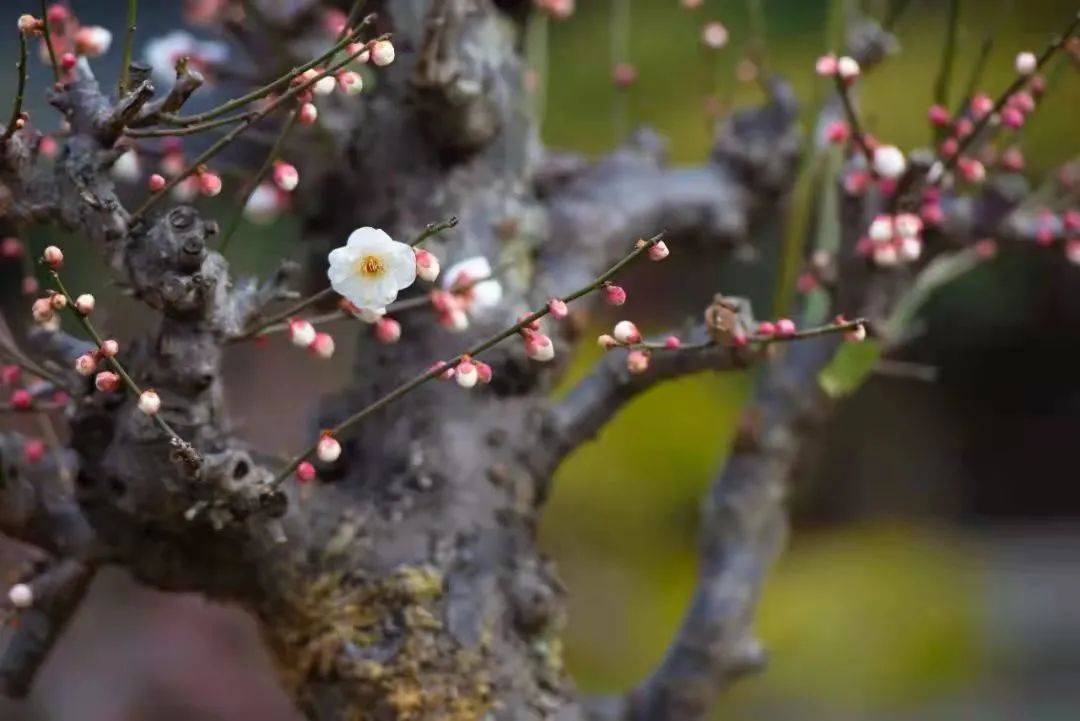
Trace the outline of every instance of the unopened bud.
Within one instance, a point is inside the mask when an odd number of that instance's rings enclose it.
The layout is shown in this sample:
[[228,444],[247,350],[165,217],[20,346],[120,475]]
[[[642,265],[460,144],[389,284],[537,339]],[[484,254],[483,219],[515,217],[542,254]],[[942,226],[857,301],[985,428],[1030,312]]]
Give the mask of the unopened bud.
[[614,338],[622,344],[634,344],[641,341],[641,335],[634,323],[628,320],[622,320],[617,323],[613,330]]
[[88,316],[93,312],[96,302],[94,296],[90,294],[82,294],[75,299],[75,307],[81,315]]
[[98,391],[109,393],[114,392],[120,387],[120,378],[117,374],[110,371],[103,371],[98,373],[95,379],[95,386]]
[[431,282],[435,281],[440,273],[441,267],[437,258],[433,253],[423,249],[415,249],[415,256],[417,276],[426,281]]
[[633,374],[639,374],[645,372],[648,368],[650,359],[649,354],[642,350],[631,350],[627,356],[626,362],[628,371]]
[[550,313],[555,319],[560,320],[566,318],[569,312],[567,305],[562,299],[554,298],[548,302],[548,308]]
[[147,415],[153,416],[159,412],[161,405],[161,400],[159,395],[153,390],[145,390],[140,394],[137,405],[140,411]]
[[56,246],[50,245],[44,249],[42,256],[43,262],[51,268],[55,270],[60,268],[62,266],[64,258],[62,251]]
[[94,374],[97,368],[97,359],[91,354],[87,353],[81,355],[76,358],[74,365],[76,372],[80,375],[88,377]]
[[317,456],[319,460],[325,463],[332,463],[338,460],[341,454],[342,449],[340,443],[331,435],[327,434],[322,436],[317,445]]
[[335,349],[335,344],[332,336],[328,333],[320,332],[316,334],[314,339],[309,347],[315,355],[323,359],[328,359],[333,356]]
[[626,302],[627,296],[626,291],[619,286],[609,283],[605,283],[602,287],[602,293],[606,303],[613,306],[621,306]]
[[289,334],[291,342],[298,347],[308,347],[314,342],[316,335],[315,329],[309,321],[298,318],[294,318],[289,321]]

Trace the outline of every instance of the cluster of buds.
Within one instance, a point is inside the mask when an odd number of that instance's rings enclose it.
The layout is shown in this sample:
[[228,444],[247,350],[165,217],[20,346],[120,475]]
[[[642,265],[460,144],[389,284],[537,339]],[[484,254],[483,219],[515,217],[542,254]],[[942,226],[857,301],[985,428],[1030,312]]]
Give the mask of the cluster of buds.
[[[179,202],[190,202],[197,196],[214,197],[222,193],[223,183],[220,176],[203,165],[199,165],[194,172],[173,187],[173,195]],[[150,177],[148,187],[154,192],[160,192],[167,184],[162,176],[154,174]]]
[[[46,9],[50,34],[49,41],[60,60],[61,67],[65,70],[71,70],[77,62],[77,56],[97,57],[107,53],[112,43],[112,33],[102,26],[82,26],[75,15],[64,4],[54,3]],[[18,30],[25,35],[43,37],[39,54],[42,62],[50,62],[49,52],[44,39],[45,24],[44,20],[25,13],[17,21]]]
[[311,322],[302,318],[293,318],[288,321],[288,332],[290,340],[294,346],[308,349],[315,356],[324,359],[329,359],[334,355],[335,345],[332,335],[324,332],[317,332]]
[[851,84],[857,79],[861,71],[859,64],[856,60],[848,56],[837,57],[831,53],[817,58],[815,69],[817,74],[822,77],[833,77],[838,78],[846,84]]
[[870,225],[866,236],[860,240],[857,246],[858,253],[869,258],[879,267],[893,267],[917,261],[922,254],[922,240],[923,220],[917,215],[910,213],[902,213],[894,216],[882,214],[874,218]]
[[[448,370],[451,376],[460,387],[467,389],[475,387],[477,383],[486,384],[491,382],[493,373],[490,365],[466,355],[454,368]],[[446,373],[441,377],[446,377]]]
[[77,357],[74,362],[74,369],[81,376],[88,377],[96,373],[100,362],[105,359],[115,357],[119,351],[119,345],[117,341],[112,339],[108,339],[103,341],[100,347]]

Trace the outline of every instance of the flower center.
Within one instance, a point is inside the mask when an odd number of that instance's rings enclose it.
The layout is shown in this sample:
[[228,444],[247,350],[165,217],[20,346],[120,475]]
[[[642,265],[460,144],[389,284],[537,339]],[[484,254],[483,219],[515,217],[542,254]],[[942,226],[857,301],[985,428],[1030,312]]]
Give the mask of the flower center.
[[377,277],[383,274],[385,270],[385,266],[382,259],[376,255],[366,255],[357,260],[354,266],[357,273],[366,277]]

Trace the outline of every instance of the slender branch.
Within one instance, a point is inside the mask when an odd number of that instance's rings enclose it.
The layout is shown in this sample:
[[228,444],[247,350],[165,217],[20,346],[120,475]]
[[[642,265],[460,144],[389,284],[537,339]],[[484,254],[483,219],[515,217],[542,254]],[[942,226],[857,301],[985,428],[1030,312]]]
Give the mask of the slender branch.
[[218,252],[224,255],[231,239],[238,228],[245,208],[252,195],[259,186],[280,154],[289,135],[294,128],[299,116],[298,112],[294,111],[286,121],[272,147],[261,166],[245,187],[244,191],[241,196],[241,201],[234,212],[218,248]]
[[449,219],[435,223],[430,223],[408,244],[412,247],[416,247],[431,237],[439,234],[449,229],[456,227],[459,221],[456,216],[451,216]]
[[256,114],[252,112],[247,112],[239,115],[216,119],[197,124],[190,125],[179,128],[160,128],[142,129],[126,128],[123,133],[129,137],[142,138],[170,137],[194,135],[211,129],[234,123],[247,121]]
[[43,37],[47,50],[55,82],[59,82],[61,77],[57,60],[51,37],[51,29],[48,17],[48,10],[46,0],[40,0],[42,28],[43,26]]
[[[329,433],[337,437],[380,409],[458,365],[467,357],[475,357],[534,323],[550,313],[546,304],[541,309],[526,316],[510,327],[476,344],[446,363],[437,363],[425,372],[402,384],[379,399],[361,409],[332,428]],[[663,237],[662,233],[642,242],[626,256],[591,282],[562,298],[564,302],[569,303],[597,290],[607,281],[616,275],[628,264],[659,242]],[[271,483],[280,484],[307,458],[317,452],[317,442],[288,462]]]
[[844,79],[836,75],[836,87],[849,125],[851,129],[853,139],[865,158],[869,167],[873,168],[873,153],[866,141],[864,132],[850,96],[849,88]]
[[18,79],[16,95],[13,103],[12,114],[1,140],[6,141],[11,138],[15,131],[21,115],[27,76],[27,48],[25,35],[20,31],[19,38],[20,52],[18,66]]
[[[50,268],[50,274],[54,281],[58,290],[67,300],[67,306],[87,334],[93,341],[99,350],[103,347],[104,341],[88,317],[77,310],[74,299],[67,290],[58,273]],[[108,356],[102,353],[102,355],[121,378],[130,391],[138,398],[143,393],[143,389],[136,383],[118,359],[114,356]],[[194,449],[162,418],[160,412],[149,415],[155,424],[172,439],[175,445],[182,448]]]
[[138,0],[128,0],[127,18],[125,39],[122,60],[121,74],[119,81],[119,94],[122,95],[128,91],[130,73],[130,69],[136,26],[137,10]]
[[250,117],[213,144],[193,161],[189,167],[173,178],[159,191],[153,194],[137,209],[132,213],[130,221],[133,224],[145,214],[157,201],[166,196],[169,191],[192,174],[198,168],[226,147],[247,129],[305,91],[324,77],[332,74],[352,61],[367,50],[366,46],[348,56],[343,60],[331,66],[304,83],[295,86],[262,109],[254,112]]
[[341,32],[338,37],[338,41],[343,40],[350,31],[350,28],[360,15],[366,3],[366,0],[355,0],[347,16],[345,24]]
[[66,385],[62,379],[49,371],[18,350],[5,347],[0,347],[0,354],[16,365],[32,374],[49,382],[58,388],[64,388]]
[[363,30],[374,21],[376,14],[369,14],[358,27],[320,56],[302,65],[298,66],[276,79],[239,97],[226,102],[208,111],[183,117],[162,114],[161,120],[177,125],[188,125],[203,122],[223,115],[269,95],[286,86],[298,76],[326,61],[351,43],[356,41]]
[[[944,161],[943,171],[940,175],[939,179],[953,169],[966,150],[973,144],[990,122],[992,118],[996,117],[1012,96],[1024,86],[1030,79],[1029,75],[1018,74],[1014,80],[998,98],[990,111],[977,120],[971,133],[961,140],[957,151]],[[1078,12],[1064,33],[1059,37],[1050,42],[1038,57],[1034,72],[1041,70],[1045,65],[1065,44],[1080,26],[1080,12]]]

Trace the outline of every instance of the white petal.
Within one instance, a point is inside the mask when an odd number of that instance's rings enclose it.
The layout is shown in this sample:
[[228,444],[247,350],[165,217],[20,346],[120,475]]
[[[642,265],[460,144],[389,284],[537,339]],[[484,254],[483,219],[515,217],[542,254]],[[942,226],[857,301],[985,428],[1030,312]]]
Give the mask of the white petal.
[[486,257],[476,256],[456,263],[449,267],[443,276],[442,286],[446,289],[453,287],[459,280],[463,273],[467,275],[468,281],[472,281],[490,277],[492,273],[492,268]]
[[501,302],[502,296],[502,287],[500,282],[496,280],[490,280],[475,285],[472,289],[472,299],[474,308],[479,309],[484,309],[496,306]]
[[380,229],[369,227],[363,227],[352,231],[345,246],[364,253],[381,254],[391,247],[394,242],[390,236]]
[[395,241],[390,252],[391,261],[389,269],[390,275],[398,285],[399,290],[406,288],[413,284],[416,279],[416,267],[415,254],[412,248],[406,244]]

